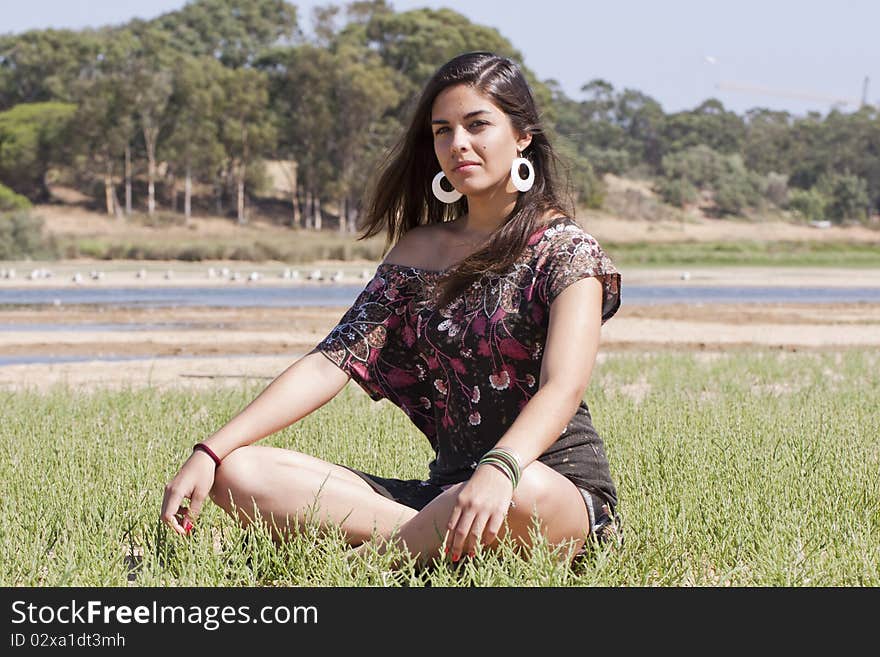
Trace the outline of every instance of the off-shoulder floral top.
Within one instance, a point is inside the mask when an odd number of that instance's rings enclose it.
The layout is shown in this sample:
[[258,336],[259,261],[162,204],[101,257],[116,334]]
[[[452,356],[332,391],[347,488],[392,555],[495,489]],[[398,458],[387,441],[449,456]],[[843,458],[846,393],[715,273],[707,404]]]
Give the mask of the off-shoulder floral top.
[[[467,480],[484,453],[494,447],[537,390],[551,304],[568,285],[587,277],[599,277],[603,286],[602,323],[614,315],[620,305],[620,275],[597,241],[569,217],[557,217],[534,232],[519,259],[502,275],[485,275],[447,306],[438,309],[433,303],[435,281],[445,272],[389,263],[380,263],[375,274],[340,321],[318,345],[319,350],[354,379],[373,400],[387,399],[398,406],[428,439],[436,455],[429,465],[429,481],[440,486]],[[588,406],[582,401],[570,424],[539,460],[569,478],[578,486],[599,494],[615,507],[617,500],[602,442],[592,424]]]

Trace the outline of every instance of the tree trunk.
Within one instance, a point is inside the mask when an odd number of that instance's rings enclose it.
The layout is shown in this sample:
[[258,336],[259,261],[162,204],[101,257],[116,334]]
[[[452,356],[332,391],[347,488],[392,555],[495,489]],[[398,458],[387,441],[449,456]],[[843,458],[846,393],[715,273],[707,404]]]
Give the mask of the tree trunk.
[[105,199],[107,215],[109,216],[113,216],[115,212],[113,187],[112,172],[112,165],[110,164],[109,157],[104,176],[105,192]]
[[132,212],[132,180],[131,157],[131,152],[130,145],[127,144],[125,150],[125,212],[126,216],[130,216]]
[[318,194],[314,194],[313,196],[315,204],[314,223],[315,229],[319,231],[322,229],[322,219],[321,202],[320,198]]
[[312,223],[313,215],[313,203],[311,191],[306,188],[303,208],[304,212],[304,228],[309,229],[313,227]]
[[346,197],[338,201],[338,220],[339,218],[338,230],[340,234],[345,234],[347,229],[346,214],[347,214],[348,198]]
[[246,223],[245,208],[245,200],[244,196],[245,186],[245,167],[243,163],[240,167],[237,182],[237,212],[238,222],[241,226]]
[[156,172],[156,166],[155,157],[149,153],[149,148],[148,151],[148,213],[150,216],[154,215],[156,209],[155,194],[155,183],[154,183]]
[[350,233],[355,233],[357,230],[357,211],[355,202],[350,202],[348,206],[347,219],[349,228],[348,229]]
[[190,167],[188,164],[186,171],[184,195],[184,213],[188,225],[191,217],[191,193],[192,189],[191,178],[191,172]]

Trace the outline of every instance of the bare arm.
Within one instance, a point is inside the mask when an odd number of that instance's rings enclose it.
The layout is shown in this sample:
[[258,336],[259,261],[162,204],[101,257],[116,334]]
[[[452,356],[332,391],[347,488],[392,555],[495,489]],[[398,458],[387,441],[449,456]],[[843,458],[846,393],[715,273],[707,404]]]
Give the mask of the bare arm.
[[[332,399],[348,382],[349,376],[316,349],[295,362],[276,378],[244,409],[208,438],[203,441],[221,460],[237,448],[249,445],[303,418]],[[213,485],[215,466],[213,461],[204,451],[194,451],[166,487],[160,516],[161,520],[182,536],[188,533]],[[181,505],[187,497],[191,502],[185,511]]]

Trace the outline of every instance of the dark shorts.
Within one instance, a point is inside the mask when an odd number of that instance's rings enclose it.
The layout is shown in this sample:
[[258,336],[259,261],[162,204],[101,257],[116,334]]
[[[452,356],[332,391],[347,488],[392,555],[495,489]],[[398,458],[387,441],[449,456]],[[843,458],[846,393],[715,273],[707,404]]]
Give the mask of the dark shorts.
[[[420,510],[451,486],[441,487],[426,481],[415,479],[404,480],[395,478],[388,478],[366,473],[343,465],[337,464],[356,474],[382,496],[414,509]],[[590,524],[590,533],[600,542],[610,537],[617,527],[613,508],[600,496],[581,487],[575,486],[583,497],[588,512]]]

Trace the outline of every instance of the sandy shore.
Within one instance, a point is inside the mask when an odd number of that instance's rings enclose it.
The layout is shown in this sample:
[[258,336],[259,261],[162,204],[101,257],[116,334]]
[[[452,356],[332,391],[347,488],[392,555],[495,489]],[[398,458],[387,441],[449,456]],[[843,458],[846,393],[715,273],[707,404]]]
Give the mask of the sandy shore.
[[[268,382],[321,340],[336,323],[346,308],[190,308],[162,309],[152,308],[91,310],[85,307],[48,307],[10,309],[1,314],[6,330],[0,331],[0,358],[57,357],[88,359],[72,362],[0,365],[0,390],[44,389],[61,382],[79,389],[126,386],[195,387],[223,384],[240,385],[247,380]],[[705,304],[701,305],[625,306],[603,327],[601,351],[678,349],[700,351],[763,348],[787,350],[839,350],[855,348],[880,349],[880,304]],[[107,330],[93,325],[150,325],[146,330]]]

